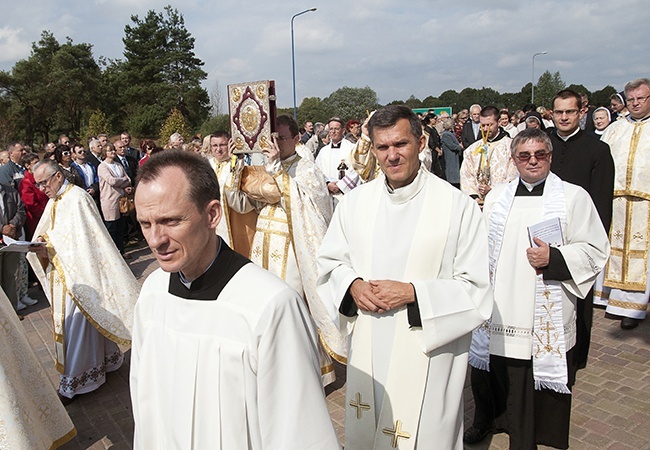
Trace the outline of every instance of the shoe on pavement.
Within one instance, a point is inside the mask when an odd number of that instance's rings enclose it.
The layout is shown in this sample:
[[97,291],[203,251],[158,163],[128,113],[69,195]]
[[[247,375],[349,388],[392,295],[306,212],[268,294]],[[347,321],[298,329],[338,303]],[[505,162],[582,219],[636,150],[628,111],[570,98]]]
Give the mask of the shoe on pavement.
[[636,319],[628,317],[624,317],[621,321],[620,325],[622,329],[628,330],[633,329],[637,327],[640,321],[639,319]]
[[465,431],[463,437],[463,442],[467,444],[475,444],[480,442],[488,436],[493,430],[492,428],[480,429],[472,426]]
[[21,300],[21,302],[27,306],[32,306],[37,304],[38,302],[37,300],[33,299],[27,295],[25,295]]
[[23,301],[18,300],[16,309],[17,311],[21,311],[27,308],[27,307],[28,306],[21,302]]

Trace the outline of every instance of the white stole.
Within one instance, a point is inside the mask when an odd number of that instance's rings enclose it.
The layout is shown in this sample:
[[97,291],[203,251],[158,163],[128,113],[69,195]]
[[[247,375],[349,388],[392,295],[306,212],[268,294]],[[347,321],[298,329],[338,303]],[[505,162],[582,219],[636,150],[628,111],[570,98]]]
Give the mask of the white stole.
[[[562,287],[559,281],[544,280],[542,274],[537,274],[536,279],[535,314],[532,333],[533,343],[532,355],[535,389],[539,390],[543,388],[550,389],[561,393],[570,394],[568,387],[568,374],[566,360],[566,347],[562,307]],[[509,183],[505,190],[495,203],[490,221],[489,241],[490,282],[494,285],[497,265],[507,221],[519,182],[519,177]],[[542,197],[543,207],[543,220],[558,217],[563,230],[566,230],[566,205],[562,180],[552,173],[548,173]],[[481,370],[489,370],[489,349],[490,333],[497,331],[491,321],[487,321],[474,331],[470,352],[470,365]],[[551,335],[555,337],[555,341],[551,342]],[[502,333],[508,330],[497,330]]]
[[[347,372],[346,405],[346,439],[345,446],[347,450],[388,449],[398,447],[403,450],[414,449],[416,441],[429,367],[429,356],[422,351],[421,328],[409,328],[406,306],[395,312],[396,319],[395,332],[387,383],[379,417],[379,424],[375,423],[374,389],[372,355],[372,316],[360,310],[354,329]],[[450,190],[437,187],[437,180],[427,180],[421,195],[425,195],[424,205],[430,206],[422,209],[413,239],[404,276],[413,281],[435,278],[439,273],[451,219],[452,197]],[[374,183],[382,183],[381,188],[374,189],[365,210],[376,212],[379,208],[381,197],[385,195],[384,176]],[[360,247],[372,249],[374,228],[370,232],[362,234]],[[359,275],[366,276],[363,271],[371,267],[372,251],[366,251]],[[432,177],[426,173],[422,173],[418,176]]]

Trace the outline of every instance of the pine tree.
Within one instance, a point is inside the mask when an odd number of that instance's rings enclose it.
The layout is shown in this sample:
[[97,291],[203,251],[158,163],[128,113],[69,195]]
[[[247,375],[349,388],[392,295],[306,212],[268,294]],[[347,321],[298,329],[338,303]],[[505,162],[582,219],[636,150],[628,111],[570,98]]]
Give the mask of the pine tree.
[[203,63],[194,53],[194,39],[185,27],[183,16],[174,8],[166,6],[163,14],[150,10],[144,18],[130,16],[133,24],[125,26],[124,49],[125,61],[115,67],[115,84],[123,87],[120,97],[120,101],[127,116],[125,126],[137,135],[154,135],[170,110],[175,108],[182,112],[190,127],[197,128],[208,117],[209,107],[209,99],[207,91],[200,84],[208,76],[202,69]]

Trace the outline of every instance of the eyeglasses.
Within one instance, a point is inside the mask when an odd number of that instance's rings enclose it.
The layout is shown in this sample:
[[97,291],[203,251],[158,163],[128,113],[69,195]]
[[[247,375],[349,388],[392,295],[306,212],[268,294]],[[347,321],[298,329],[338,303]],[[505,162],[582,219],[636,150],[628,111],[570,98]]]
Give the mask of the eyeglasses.
[[532,158],[530,157],[534,157],[539,161],[543,161],[547,160],[547,159],[550,154],[550,152],[545,152],[547,151],[540,150],[532,154],[528,152],[522,152],[514,156],[521,162],[527,162]]
[[62,155],[65,156],[70,156],[71,154],[71,152],[69,151],[62,151]]
[[43,180],[39,182],[35,182],[35,185],[38,189],[42,189],[47,186],[50,181],[58,172],[55,172],[52,174],[44,180]]
[[627,98],[627,103],[629,104],[633,104],[638,102],[640,104],[644,104],[650,97],[650,96],[643,96],[645,97]]
[[579,110],[577,109],[573,109],[569,110],[554,110],[552,111],[554,115],[558,116],[562,116],[565,114],[568,116],[574,116],[578,114]]

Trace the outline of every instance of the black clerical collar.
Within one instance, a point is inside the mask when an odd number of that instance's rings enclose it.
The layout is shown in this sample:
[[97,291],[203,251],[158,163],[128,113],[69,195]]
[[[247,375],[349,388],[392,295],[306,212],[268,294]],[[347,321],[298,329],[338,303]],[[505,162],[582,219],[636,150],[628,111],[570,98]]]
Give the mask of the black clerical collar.
[[565,142],[566,142],[570,139],[578,134],[581,130],[579,127],[575,130],[570,135],[566,136],[561,136],[557,130],[556,128],[556,133],[559,138]]
[[543,194],[545,184],[545,180],[538,184],[533,186],[532,190],[529,191],[527,187],[520,178],[515,195],[516,196],[542,196]]
[[250,262],[249,260],[233,250],[219,237],[220,245],[219,251],[215,259],[209,268],[199,277],[190,284],[189,288],[182,282],[180,272],[171,273],[168,290],[170,294],[183,298],[193,300],[216,300],[221,292],[232,278],[242,267]]
[[499,127],[499,131],[497,135],[492,139],[488,139],[489,142],[495,142],[499,141],[504,138],[510,136],[503,128]]
[[341,146],[342,140],[337,143],[336,144],[332,142],[331,144],[331,148],[341,148]]

